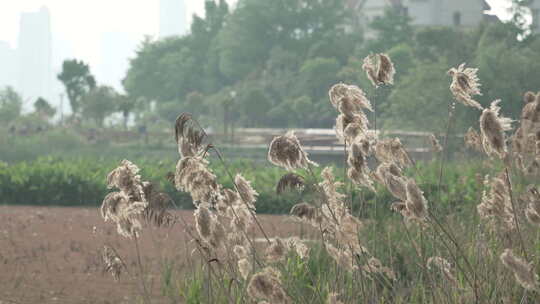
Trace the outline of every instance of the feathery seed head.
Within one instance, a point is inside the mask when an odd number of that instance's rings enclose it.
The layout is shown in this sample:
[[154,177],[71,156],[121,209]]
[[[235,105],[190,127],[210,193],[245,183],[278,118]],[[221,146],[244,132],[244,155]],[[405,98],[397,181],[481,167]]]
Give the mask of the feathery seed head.
[[104,264],[104,272],[110,272],[117,282],[120,278],[122,271],[125,266],[121,259],[118,255],[115,250],[110,247],[105,245],[102,252],[102,260]]
[[247,287],[248,293],[253,299],[264,299],[276,304],[284,304],[291,303],[290,298],[286,294],[282,286],[279,274],[275,269],[268,267],[262,271],[252,276]]
[[296,190],[301,191],[304,189],[305,185],[305,181],[303,177],[297,174],[293,173],[288,173],[283,176],[282,176],[278,182],[276,189],[276,194],[280,194],[288,190]]
[[215,217],[207,207],[200,205],[195,211],[194,213],[196,225],[196,228],[198,232],[200,237],[204,240],[208,242],[210,239],[212,231],[212,227],[215,220]]
[[271,262],[276,262],[280,261],[284,259],[286,255],[288,250],[287,248],[281,239],[277,238],[275,238],[267,248],[266,251],[266,255],[267,259]]
[[[351,142],[357,135],[364,134],[368,131],[368,127],[369,123],[366,115],[362,112],[355,112],[352,116],[348,116],[344,114],[339,114],[336,119],[335,129],[337,137],[341,139],[345,139]],[[347,137],[347,133],[349,134]]]
[[452,268],[450,263],[445,259],[441,257],[430,257],[427,262],[427,266],[430,271],[434,267],[438,268],[438,269],[448,281],[455,285],[457,285],[458,281],[452,273],[451,268]]
[[529,264],[520,258],[516,257],[513,253],[511,249],[505,249],[500,258],[505,267],[512,271],[518,283],[524,288],[528,290],[538,290],[538,277],[535,272],[534,267],[532,263]]
[[380,85],[388,85],[394,83],[395,68],[389,56],[385,54],[379,53],[381,54],[370,55],[365,58],[363,62],[362,69],[366,72],[367,76],[375,87],[377,87]]
[[482,106],[476,101],[471,96],[478,95],[482,95],[480,89],[481,84],[480,83],[477,75],[478,69],[472,68],[465,68],[465,62],[457,68],[452,68],[447,72],[453,79],[451,84],[450,89],[455,99],[461,102],[462,104],[482,110]]
[[287,170],[292,170],[300,168],[306,169],[310,165],[318,166],[317,164],[308,159],[308,154],[303,149],[293,131],[288,131],[285,135],[276,137],[271,141],[268,153],[268,160],[275,165],[285,168]]
[[116,187],[129,196],[130,200],[142,202],[146,201],[144,194],[141,178],[139,174],[139,168],[134,164],[128,160],[123,160],[120,165],[108,174],[107,179],[108,188],[110,189]]
[[422,192],[414,180],[415,179],[408,179],[406,186],[407,196],[407,200],[405,201],[407,209],[410,213],[413,218],[418,219],[424,219],[427,215],[427,211],[428,207],[427,202]]
[[534,102],[536,99],[536,94],[533,92],[529,91],[525,93],[523,99],[524,97],[524,102],[525,104]]
[[247,279],[249,275],[252,270],[252,263],[246,258],[242,258],[238,260],[238,268],[241,275],[244,280],[248,280]]
[[191,194],[194,204],[204,202],[212,205],[220,199],[220,186],[217,182],[217,178],[207,167],[208,162],[201,157],[184,157],[178,161],[176,168],[175,179],[176,190],[188,192]]
[[344,114],[350,115],[351,112],[361,111],[364,108],[373,111],[370,101],[367,98],[365,92],[358,87],[353,85],[348,85],[341,83],[335,85],[330,89],[329,94],[331,104],[337,109]]
[[501,100],[496,100],[491,104],[490,108],[484,109],[480,118],[480,124],[483,146],[488,155],[496,155],[503,159],[506,157],[507,149],[504,132],[511,129],[511,119],[500,116],[499,112],[500,108],[498,105]]
[[245,179],[242,175],[238,174],[237,174],[235,178],[235,183],[238,190],[238,193],[241,198],[245,203],[249,205],[252,210],[255,210],[255,206],[254,204],[256,201],[259,194],[253,189],[250,182]]

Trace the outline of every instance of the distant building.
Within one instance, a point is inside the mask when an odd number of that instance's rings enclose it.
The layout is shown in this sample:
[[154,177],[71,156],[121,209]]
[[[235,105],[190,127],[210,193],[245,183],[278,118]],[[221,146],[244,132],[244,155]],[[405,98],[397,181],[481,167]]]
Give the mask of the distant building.
[[38,97],[43,97],[50,100],[52,93],[51,87],[53,78],[52,65],[52,45],[50,19],[50,15],[49,11],[46,7],[42,7],[38,12],[21,13],[20,24],[20,30],[18,40],[18,72],[19,79],[17,88],[23,96],[25,100],[28,99],[32,100]]
[[186,10],[184,0],[160,0],[160,18],[159,37],[162,38],[172,36],[180,36],[186,34]]
[[529,6],[531,10],[532,16],[532,28],[531,26],[532,31],[536,33],[540,33],[540,0],[531,0],[531,2]]
[[[418,26],[443,26],[472,27],[477,26],[481,21],[486,19],[485,11],[489,10],[490,7],[485,0],[348,0],[348,4],[350,8],[357,12],[359,22],[365,29],[370,22],[384,15],[386,9],[394,9],[403,14],[409,16],[412,20],[412,24]],[[368,31],[367,35],[373,34]]]
[[17,76],[18,72],[17,63],[17,53],[15,49],[12,49],[10,45],[6,42],[0,40],[0,89],[6,86],[10,86],[16,89],[17,85]]
[[102,35],[101,42],[101,62],[97,71],[97,78],[99,82],[113,87],[118,91],[122,91],[123,89],[121,82],[126,75],[129,65],[129,59],[135,57],[138,41],[137,37],[128,33],[118,32],[107,32]]

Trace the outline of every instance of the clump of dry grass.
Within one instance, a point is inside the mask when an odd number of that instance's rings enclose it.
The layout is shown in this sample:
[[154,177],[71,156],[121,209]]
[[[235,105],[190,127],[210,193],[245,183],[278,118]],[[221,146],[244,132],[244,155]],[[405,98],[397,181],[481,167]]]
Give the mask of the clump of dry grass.
[[[457,232],[446,225],[453,220],[441,220],[436,216],[435,199],[429,205],[420,183],[405,170],[416,165],[399,138],[379,138],[379,134],[370,130],[365,110],[373,111],[374,107],[360,87],[341,83],[334,85],[329,92],[330,103],[338,112],[335,125],[336,137],[343,141],[347,167],[343,174],[344,183],[337,180],[331,167],[325,167],[317,177],[312,167],[317,165],[309,159],[294,132],[290,131],[273,139],[268,150],[268,162],[290,171],[305,169],[285,174],[277,183],[276,192],[297,191],[300,197],[290,212],[293,218],[314,228],[322,248],[333,262],[328,284],[316,284],[305,259],[310,259],[311,243],[296,237],[284,238],[268,238],[256,215],[258,193],[247,179],[226,169],[233,185],[230,190],[222,186],[209,166],[208,151],[214,151],[221,160],[220,152],[211,144],[204,146],[206,134],[189,114],[179,115],[175,128],[175,137],[180,155],[172,181],[178,190],[188,192],[193,199],[196,236],[192,234],[203,262],[207,300],[211,300],[214,292],[224,295],[229,302],[290,303],[306,300],[298,290],[306,286],[294,286],[294,279],[302,273],[321,303],[348,303],[353,301],[380,302],[427,300],[446,302],[436,296],[444,296],[449,301],[488,303],[493,297],[485,290],[494,290],[501,286],[500,280],[491,280],[486,275],[499,275],[503,272],[493,263],[500,263],[513,272],[518,283],[527,290],[538,290],[538,280],[532,263],[527,263],[527,246],[523,236],[520,215],[525,214],[530,223],[540,226],[540,195],[536,187],[529,187],[521,205],[514,202],[515,192],[510,179],[509,160],[513,155],[523,172],[539,167],[537,155],[526,155],[534,144],[534,153],[540,148],[540,94],[526,93],[520,131],[514,135],[512,149],[507,148],[505,132],[511,129],[511,120],[500,115],[499,100],[484,109],[473,97],[481,94],[476,70],[462,65],[449,71],[452,78],[451,91],[459,102],[483,111],[479,117],[480,133],[471,128],[464,138],[468,146],[494,157],[489,159],[492,164],[504,160],[505,170],[494,178],[486,176],[481,201],[476,208],[480,218],[487,221],[492,229],[486,236],[481,230],[477,231],[484,239],[476,243],[455,234],[467,228],[457,225]],[[154,190],[151,184],[142,181],[135,164],[125,161],[108,176],[108,184],[121,190],[107,195],[101,208],[103,217],[116,223],[121,234],[136,239],[142,225],[139,219],[159,225],[176,221],[167,211],[171,199]],[[407,239],[392,247],[389,262],[377,254],[381,252],[374,242],[365,241],[367,227],[373,224],[354,215],[343,188],[356,186],[361,191],[375,191],[375,181],[385,187],[396,200],[388,207],[403,214]],[[395,72],[391,59],[386,54],[376,54],[365,59],[363,68],[375,87],[392,84]],[[118,259],[109,253],[104,258],[109,271],[114,275],[122,270]],[[408,290],[404,292],[397,287],[428,283],[418,298]],[[436,270],[452,288],[443,288],[432,281]],[[520,240],[523,259],[516,257],[512,252],[516,236]],[[442,152],[444,148],[433,134],[430,138],[434,152]],[[251,229],[257,225],[266,242],[256,238]],[[410,248],[417,257],[403,256],[402,248]],[[414,277],[416,270],[421,278],[407,283],[402,279]],[[487,246],[487,238],[494,235],[502,239],[493,239],[493,246]],[[378,234],[378,226],[373,225],[372,234]],[[370,169],[370,157],[377,165]],[[408,225],[409,221],[420,225]],[[448,256],[451,262],[440,256]],[[295,273],[283,273],[295,269]]]

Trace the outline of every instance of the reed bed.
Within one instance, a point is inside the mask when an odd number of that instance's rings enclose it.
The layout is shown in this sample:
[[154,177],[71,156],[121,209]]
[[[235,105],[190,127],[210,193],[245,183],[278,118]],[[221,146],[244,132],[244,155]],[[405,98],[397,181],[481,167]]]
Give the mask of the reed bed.
[[[449,87],[455,99],[449,102],[448,126],[442,143],[432,136],[433,151],[439,154],[438,196],[426,200],[418,166],[398,138],[381,138],[367,116],[376,109],[376,100],[370,100],[361,88],[350,84],[338,83],[329,90],[329,105],[336,109],[335,135],[345,143],[346,168],[341,173],[331,167],[314,170],[319,165],[311,160],[292,130],[273,139],[268,148],[268,162],[289,171],[276,184],[277,193],[292,193],[295,200],[289,218],[305,228],[306,234],[277,239],[266,232],[257,215],[258,192],[240,172],[232,172],[218,147],[211,143],[205,131],[190,113],[182,113],[175,123],[175,137],[180,157],[171,180],[177,190],[190,193],[194,204],[195,227],[168,212],[175,202],[140,177],[137,165],[125,160],[107,176],[109,187],[118,189],[105,197],[101,210],[104,219],[115,224],[119,233],[134,244],[134,255],[140,256],[138,240],[147,225],[164,226],[187,231],[192,239],[191,258],[196,261],[187,277],[178,278],[177,284],[164,284],[164,292],[170,296],[171,302],[186,303],[522,303],[539,303],[538,260],[540,213],[540,193],[537,187],[540,156],[540,95],[528,91],[524,96],[523,113],[516,130],[512,128],[513,121],[505,117],[500,107],[505,105],[498,99],[485,108],[475,98],[482,93],[476,70],[463,64],[449,70]],[[465,145],[482,154],[491,174],[477,176],[483,186],[476,208],[443,214],[438,206],[445,191],[442,182],[445,172],[446,150],[456,107],[467,107],[478,113],[478,125],[471,127],[464,140]],[[376,88],[393,85],[395,70],[391,58],[384,54],[374,54],[364,60],[363,70]],[[372,205],[353,208],[352,190],[364,195],[373,194],[382,186],[394,197],[386,206]],[[126,266],[112,248],[104,247],[103,257],[107,270],[118,280]],[[210,153],[224,166],[232,187],[222,186],[209,166]],[[143,266],[139,258],[136,273],[143,303],[152,303]],[[388,221],[363,217],[362,208],[372,208],[371,215],[384,208],[389,208],[399,215]],[[336,179],[342,173],[342,183]]]

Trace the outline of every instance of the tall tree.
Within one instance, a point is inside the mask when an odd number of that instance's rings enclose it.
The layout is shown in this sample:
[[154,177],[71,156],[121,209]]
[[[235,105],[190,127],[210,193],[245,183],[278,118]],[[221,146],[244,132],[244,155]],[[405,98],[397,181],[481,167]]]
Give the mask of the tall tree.
[[83,96],[81,106],[82,104],[82,113],[84,118],[89,118],[94,120],[98,127],[102,127],[104,121],[107,116],[115,112],[116,108],[117,108],[115,103],[118,95],[112,87],[106,86],[99,86],[92,89],[88,93]]
[[34,107],[35,111],[41,118],[46,119],[52,118],[55,114],[56,110],[53,106],[52,107],[48,101],[41,97],[39,97],[34,103]]
[[127,129],[127,128],[129,117],[131,113],[135,108],[137,104],[135,99],[129,96],[125,95],[118,95],[116,98],[116,102],[117,110],[121,112],[123,117],[123,121],[124,129],[128,130]]
[[96,82],[94,76],[91,74],[89,66],[82,61],[75,59],[70,60],[64,60],[61,73],[56,76],[64,85],[72,110],[74,116],[79,114],[81,106],[81,98],[88,92],[96,87]]
[[22,98],[12,87],[8,86],[1,90],[0,91],[0,124],[6,125],[19,117],[21,113],[22,105]]

